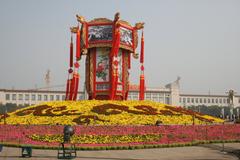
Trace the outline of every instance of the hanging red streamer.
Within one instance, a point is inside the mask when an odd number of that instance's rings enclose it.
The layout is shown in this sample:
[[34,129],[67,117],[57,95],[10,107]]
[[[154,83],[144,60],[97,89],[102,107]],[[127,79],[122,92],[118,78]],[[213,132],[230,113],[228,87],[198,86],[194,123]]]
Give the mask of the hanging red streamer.
[[78,28],[77,32],[76,41],[76,59],[79,60],[80,60],[81,56],[81,45],[80,38],[81,34],[80,36],[80,31]]
[[118,85],[118,76],[119,78],[118,71],[118,67],[117,67],[115,72],[116,72],[115,80],[114,83],[115,83],[114,94],[116,96]]
[[72,77],[70,85],[70,89],[69,100],[73,100],[73,96],[75,88],[75,85],[76,77],[75,73],[73,73],[73,77]]
[[71,37],[70,50],[70,68],[74,67],[73,66],[73,48],[72,35]]
[[118,83],[118,75],[119,77],[118,72],[118,63],[119,63],[117,59],[120,45],[120,32],[118,28],[117,30],[115,39],[115,43],[114,48],[115,48],[114,55],[115,59],[114,63],[115,67],[115,77],[114,81],[115,79],[114,84],[114,98],[116,95]]
[[69,87],[71,80],[69,79],[67,80],[66,91],[65,100],[69,100],[68,97],[69,99],[68,95],[69,97],[69,88],[71,87]]
[[141,74],[140,77],[140,89],[139,96],[139,100],[144,100],[144,95],[145,85],[145,81],[144,74]]
[[142,31],[141,44],[141,52],[140,59],[140,63],[144,63],[144,36]]
[[110,99],[113,100],[115,98],[118,79],[117,72],[118,74],[118,68],[117,70],[118,63],[117,58],[119,50],[120,42],[120,33],[119,29],[116,28],[115,33],[113,39],[111,54],[112,73],[111,74],[111,86]]
[[74,91],[73,98],[74,101],[77,99],[78,89],[80,76],[78,72],[75,76],[76,76],[75,83]]
[[112,68],[113,72],[112,70],[111,80],[112,84],[111,82],[111,93],[110,91],[111,95],[110,93],[110,99],[113,100],[115,96],[115,83],[116,75],[115,70],[116,69]]

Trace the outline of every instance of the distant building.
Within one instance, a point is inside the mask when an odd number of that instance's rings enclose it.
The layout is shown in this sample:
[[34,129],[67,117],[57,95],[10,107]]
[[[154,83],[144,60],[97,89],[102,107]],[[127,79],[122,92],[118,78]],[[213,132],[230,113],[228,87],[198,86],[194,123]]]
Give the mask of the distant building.
[[[210,106],[214,105],[221,106],[228,106],[229,99],[227,94],[225,95],[218,95],[196,94],[180,94],[179,79],[178,79],[172,83],[168,84],[164,87],[160,88],[146,88],[145,95],[145,100],[150,100],[176,106],[181,106],[185,107],[192,106],[197,106],[201,105]],[[0,104],[4,104],[9,103],[26,106],[40,103],[46,101],[61,101],[65,100],[65,91],[59,91],[37,90],[16,90],[0,89]],[[130,90],[128,96],[128,100],[139,100],[139,86],[135,85],[130,85]],[[240,107],[240,95],[234,95],[233,100],[234,107]],[[88,97],[86,92],[78,92],[78,100],[82,100]]]
[[[179,103],[180,101],[181,106],[187,107],[188,106],[198,106],[200,105],[211,106],[215,105],[220,106],[229,106],[229,100],[227,95],[202,95],[186,94],[182,94],[181,93]],[[234,97],[234,107],[240,107],[240,96],[238,95]]]
[[[65,91],[56,91],[38,90],[16,90],[0,89],[0,104],[13,103],[11,104],[22,105],[26,105],[24,106],[36,104],[46,101],[61,101],[65,100]],[[84,96],[83,92],[79,92],[78,99],[84,99],[83,94]]]

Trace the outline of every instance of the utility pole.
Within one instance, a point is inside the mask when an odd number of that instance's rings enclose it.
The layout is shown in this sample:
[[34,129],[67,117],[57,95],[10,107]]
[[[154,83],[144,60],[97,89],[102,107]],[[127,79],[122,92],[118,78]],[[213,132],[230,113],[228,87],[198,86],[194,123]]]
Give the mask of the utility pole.
[[48,68],[46,75],[45,76],[45,80],[46,88],[50,89],[49,88],[50,84],[50,77],[51,79],[50,74],[50,70]]

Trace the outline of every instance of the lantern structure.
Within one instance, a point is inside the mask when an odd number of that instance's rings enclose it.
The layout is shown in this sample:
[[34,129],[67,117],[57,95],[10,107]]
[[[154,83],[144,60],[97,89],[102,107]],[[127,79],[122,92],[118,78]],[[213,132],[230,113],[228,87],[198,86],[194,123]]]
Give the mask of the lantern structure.
[[[77,15],[78,27],[71,27],[71,33],[76,35],[76,63],[80,60],[82,56],[86,56],[86,66],[85,79],[86,89],[89,95],[89,99],[120,100],[126,100],[128,95],[129,83],[129,70],[131,66],[131,57],[138,58],[138,55],[135,51],[137,47],[138,43],[138,30],[143,29],[145,23],[136,23],[135,26],[131,26],[128,22],[120,19],[120,14],[116,13],[113,21],[106,18],[97,18],[90,21],[86,21],[84,17]],[[76,79],[74,76],[78,75],[78,68],[77,68],[71,64],[70,67],[71,72],[69,72],[68,87],[67,85],[68,90],[66,93],[67,97],[65,98],[68,100],[77,100],[72,97],[76,97],[78,89],[78,83],[76,86]],[[141,58],[141,64],[144,62]],[[72,56],[72,48],[71,50],[71,58]]]

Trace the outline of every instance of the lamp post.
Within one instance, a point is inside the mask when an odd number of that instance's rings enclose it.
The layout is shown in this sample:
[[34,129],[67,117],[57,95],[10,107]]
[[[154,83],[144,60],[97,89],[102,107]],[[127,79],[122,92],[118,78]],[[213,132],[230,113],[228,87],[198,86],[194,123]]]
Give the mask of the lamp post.
[[222,118],[225,119],[224,106],[221,110]]
[[64,131],[63,129],[64,137],[64,143],[69,143],[70,141],[71,136],[75,135],[74,134],[74,130],[70,125],[66,125],[65,127],[64,125]]
[[[61,148],[60,146],[58,152],[58,159],[72,159],[76,157],[77,156],[76,151],[75,145],[73,144],[71,144],[71,136],[73,136],[75,132],[73,127],[69,125],[65,125],[67,126],[64,126],[63,133],[63,143],[60,143]],[[66,144],[70,144],[70,146],[66,147]]]
[[230,110],[230,118],[231,122],[233,119],[233,115],[234,101],[234,95],[237,93],[233,91],[235,90],[230,89],[228,92],[226,92],[228,95],[228,103]]

